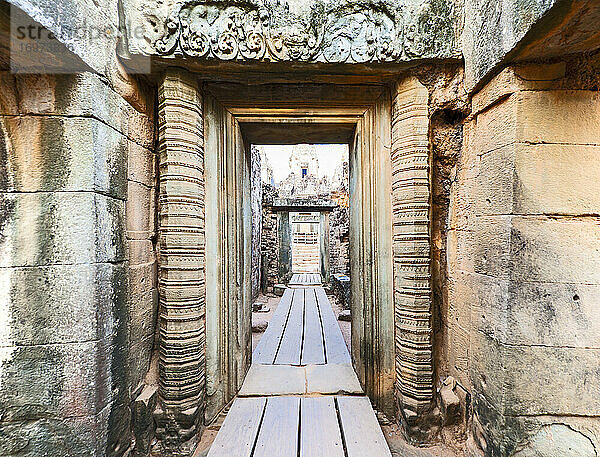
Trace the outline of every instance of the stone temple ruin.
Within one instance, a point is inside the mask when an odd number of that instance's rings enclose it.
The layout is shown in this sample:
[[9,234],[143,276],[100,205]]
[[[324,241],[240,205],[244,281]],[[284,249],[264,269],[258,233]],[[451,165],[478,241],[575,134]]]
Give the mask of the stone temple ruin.
[[[261,261],[253,264],[253,269],[261,269],[263,278],[261,288],[264,293],[272,292],[275,285],[289,282],[293,272],[304,273],[319,273],[326,279],[335,274],[350,275],[348,189],[349,181],[347,160],[343,160],[337,165],[333,175],[319,178],[319,159],[315,145],[298,145],[293,148],[289,161],[289,174],[280,182],[274,183],[272,167],[264,153],[260,154],[260,167],[262,171],[262,219],[256,236],[261,242]],[[259,283],[253,284],[254,297],[258,293]]]
[[[200,456],[197,444],[239,392],[252,365],[252,300],[259,291],[288,277],[289,256],[268,233],[289,229],[297,198],[258,184],[255,144],[349,144],[347,197],[332,194],[304,205],[302,212],[318,213],[321,232],[347,243],[351,290],[351,362],[369,409],[407,445],[393,455],[445,455],[438,451],[476,457],[599,456],[600,443],[600,2],[587,0],[0,0],[0,456]],[[322,279],[349,267],[334,264],[321,261]],[[342,199],[347,205],[348,233],[334,209]],[[326,295],[303,291],[306,302],[326,306]],[[346,457],[356,442],[344,439]],[[277,252],[277,262],[261,261]]]

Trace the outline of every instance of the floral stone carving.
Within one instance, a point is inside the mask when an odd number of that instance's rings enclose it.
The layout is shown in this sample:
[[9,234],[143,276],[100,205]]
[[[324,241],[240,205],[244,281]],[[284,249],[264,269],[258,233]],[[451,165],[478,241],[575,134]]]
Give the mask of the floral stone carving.
[[337,2],[314,0],[304,12],[293,11],[288,3],[275,0],[234,0],[224,1],[184,0],[173,5],[163,22],[164,32],[156,37],[147,39],[153,48],[153,54],[207,59],[228,60],[283,61],[341,63],[395,62],[419,58],[443,58],[453,56],[455,45],[451,3],[441,0],[424,0],[406,4],[396,1],[362,1],[342,0]]

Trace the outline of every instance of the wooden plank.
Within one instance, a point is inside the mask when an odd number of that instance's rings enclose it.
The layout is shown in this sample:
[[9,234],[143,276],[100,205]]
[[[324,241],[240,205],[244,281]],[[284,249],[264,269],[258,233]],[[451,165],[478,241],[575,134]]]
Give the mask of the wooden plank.
[[324,344],[321,321],[317,306],[317,302],[314,289],[305,289],[305,296],[304,332],[303,343],[302,358],[301,362],[303,365],[312,364],[325,364]]
[[252,358],[252,363],[263,364],[273,364],[287,321],[294,293],[294,289],[286,289],[273,315],[265,332],[254,351]]
[[273,397],[268,399],[263,421],[254,452],[253,457],[297,457],[298,447],[298,437],[300,397]]
[[350,355],[330,303],[322,287],[316,287],[315,290],[322,323],[325,342],[325,349],[326,363],[339,364],[346,364],[351,363]]
[[223,423],[211,447],[207,457],[250,457],[256,440],[259,428],[266,402],[266,398],[236,398]]
[[301,403],[301,419],[300,434],[301,438],[300,449],[300,457],[344,457],[344,451],[334,401],[334,397],[303,397]]
[[275,364],[299,365],[300,363],[303,328],[304,300],[304,289],[296,289],[294,293],[288,321],[284,331],[280,346],[275,359]]
[[341,427],[345,442],[347,451],[347,457],[363,457],[368,455],[370,457],[391,457],[391,453],[370,402],[367,397],[337,397],[336,400],[338,407],[340,417]]

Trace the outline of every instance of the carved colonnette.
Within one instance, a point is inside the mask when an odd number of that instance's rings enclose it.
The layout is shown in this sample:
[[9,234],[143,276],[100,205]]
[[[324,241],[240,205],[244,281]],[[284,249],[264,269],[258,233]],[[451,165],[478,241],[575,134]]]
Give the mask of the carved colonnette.
[[396,381],[401,403],[406,417],[410,420],[430,405],[433,395],[432,324],[430,270],[430,173],[428,131],[428,91],[416,78],[411,77],[397,84],[393,102],[392,125],[392,161],[394,280],[396,335]]
[[177,435],[180,442],[193,437],[205,393],[205,316],[204,165],[203,127],[201,98],[196,81],[186,72],[178,70],[168,70],[159,89],[160,174],[159,219],[159,287],[160,371],[159,391],[163,415],[158,413],[158,434]]
[[319,0],[308,0],[304,3],[270,0],[203,0],[161,1],[161,7],[149,7],[153,0],[127,0],[143,5],[138,9],[150,11],[142,21],[145,31],[144,42],[130,42],[131,54],[142,53],[153,55],[174,56],[220,60],[283,61],[338,63],[398,62],[419,58],[447,58],[457,56],[453,17],[453,3],[442,0],[427,0],[420,2],[387,0],[367,1],[342,0],[338,2]]

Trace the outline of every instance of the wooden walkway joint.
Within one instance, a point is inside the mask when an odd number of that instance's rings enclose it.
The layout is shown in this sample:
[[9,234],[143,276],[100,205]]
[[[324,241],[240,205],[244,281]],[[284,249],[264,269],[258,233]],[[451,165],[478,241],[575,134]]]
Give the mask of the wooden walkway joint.
[[315,279],[308,274],[296,279],[298,287],[286,289],[265,333],[254,351],[252,365],[239,395],[234,401],[209,452],[207,457],[392,457],[369,400],[364,394],[353,369],[350,356],[329,301],[322,286],[306,286],[305,282],[320,282],[320,275]]

